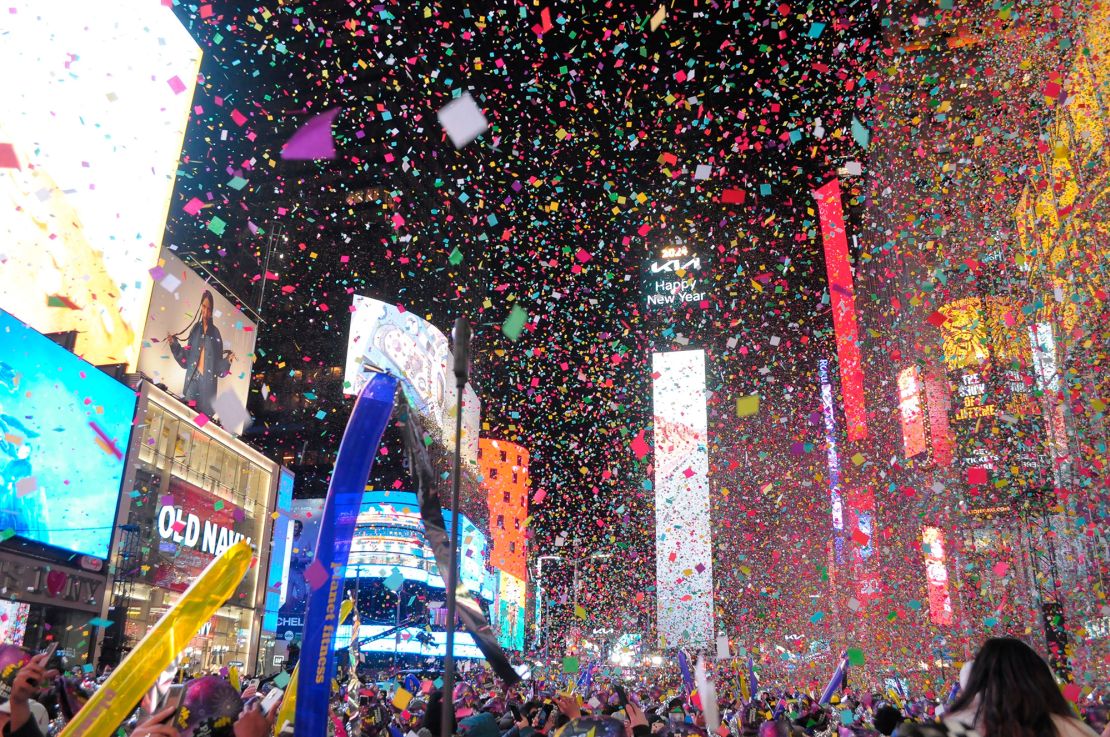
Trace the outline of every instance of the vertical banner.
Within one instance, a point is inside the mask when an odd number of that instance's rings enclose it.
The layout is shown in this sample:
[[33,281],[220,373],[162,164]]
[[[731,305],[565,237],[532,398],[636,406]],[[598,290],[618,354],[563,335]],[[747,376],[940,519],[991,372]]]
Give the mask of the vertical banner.
[[690,350],[652,354],[655,475],[657,631],[665,647],[708,647],[715,637],[713,598],[714,584],[708,472],[709,468],[704,350]]
[[849,259],[839,182],[834,178],[822,187],[813,191],[819,210],[840,373],[847,437],[850,442],[867,438],[866,413],[852,270]]
[[365,385],[357,399],[341,442],[323,510],[315,559],[306,571],[305,576],[312,591],[308,598],[300,662],[306,666],[299,669],[294,723],[295,737],[306,737],[326,734],[330,684],[334,667],[333,645],[342,601],[341,589],[362,498],[382,435],[392,413],[398,380],[387,374],[375,374]]

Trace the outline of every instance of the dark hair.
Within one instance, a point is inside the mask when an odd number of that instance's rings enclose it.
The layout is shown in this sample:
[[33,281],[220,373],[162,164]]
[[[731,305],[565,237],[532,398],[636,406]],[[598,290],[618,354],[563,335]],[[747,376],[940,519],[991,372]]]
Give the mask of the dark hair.
[[214,298],[212,292],[209,290],[204,290],[201,296],[201,301],[202,305],[205,300],[208,301],[211,308],[214,308]]
[[890,736],[904,719],[902,712],[894,706],[888,704],[884,704],[875,711],[873,719],[873,726],[881,735]]
[[981,729],[985,737],[1059,737],[1051,716],[1071,717],[1072,712],[1057,683],[1048,664],[1031,648],[1022,641],[1012,638],[991,638],[986,641],[975,658],[966,686],[950,708],[950,714],[969,709],[978,701],[974,726]]

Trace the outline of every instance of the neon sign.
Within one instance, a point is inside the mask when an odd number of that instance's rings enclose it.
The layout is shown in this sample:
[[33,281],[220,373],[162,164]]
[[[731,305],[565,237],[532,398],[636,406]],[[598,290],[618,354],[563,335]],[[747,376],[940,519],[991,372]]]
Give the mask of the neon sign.
[[925,526],[922,532],[922,538],[924,550],[930,614],[930,619],[934,624],[951,625],[953,620],[953,613],[948,584],[948,577],[945,563],[944,534],[941,529],[931,526]]
[[847,427],[847,437],[850,442],[867,438],[866,413],[856,310],[854,302],[854,287],[845,231],[840,187],[837,179],[833,179],[813,193],[818,205],[828,280],[841,381],[841,390]]

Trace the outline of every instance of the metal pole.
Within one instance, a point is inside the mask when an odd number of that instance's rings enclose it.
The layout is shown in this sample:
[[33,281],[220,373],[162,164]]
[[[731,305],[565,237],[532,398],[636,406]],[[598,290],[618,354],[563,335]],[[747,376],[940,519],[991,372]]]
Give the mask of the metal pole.
[[457,386],[456,435],[455,442],[455,461],[451,508],[452,516],[452,531],[448,574],[445,580],[447,601],[446,648],[443,679],[444,687],[441,717],[440,737],[451,737],[454,719],[453,695],[455,675],[454,642],[457,601],[456,593],[459,577],[458,551],[461,544],[461,522],[459,510],[460,502],[461,462],[462,406],[465,387],[468,377],[468,368],[470,341],[470,327],[465,317],[459,316],[454,325],[454,370]]

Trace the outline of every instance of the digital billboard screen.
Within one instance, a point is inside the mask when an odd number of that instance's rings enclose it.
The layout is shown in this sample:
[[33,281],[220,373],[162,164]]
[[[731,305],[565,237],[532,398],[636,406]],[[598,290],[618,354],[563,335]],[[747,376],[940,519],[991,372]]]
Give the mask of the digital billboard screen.
[[712,544],[710,518],[708,441],[704,350],[691,350],[652,354],[655,476],[657,625],[660,638],[666,647],[689,645],[707,646],[714,638]]
[[0,147],[10,152],[0,159],[0,284],[0,305],[42,333],[78,331],[76,352],[94,364],[124,363],[134,367],[151,289],[150,270],[157,260],[201,58],[200,49],[166,4],[144,0],[118,0],[107,13],[100,3],[9,0],[0,14],[0,66],[5,69],[0,126]]
[[[445,447],[453,447],[458,403],[458,394],[452,368],[453,360],[447,336],[432,324],[397,306],[364,296],[354,296],[344,376],[344,393],[357,395],[373,372],[385,371],[399,378],[408,400],[422,416],[430,420]],[[480,418],[480,400],[468,384],[463,391],[463,462],[470,465],[476,464]]]
[[0,310],[0,529],[8,529],[29,540],[100,558],[107,558],[137,401],[136,393],[8,314]]
[[164,250],[154,275],[157,283],[152,292],[137,369],[179,397],[201,414],[219,420],[224,429],[240,435],[248,419],[246,408],[256,336],[256,324],[172,253]]

